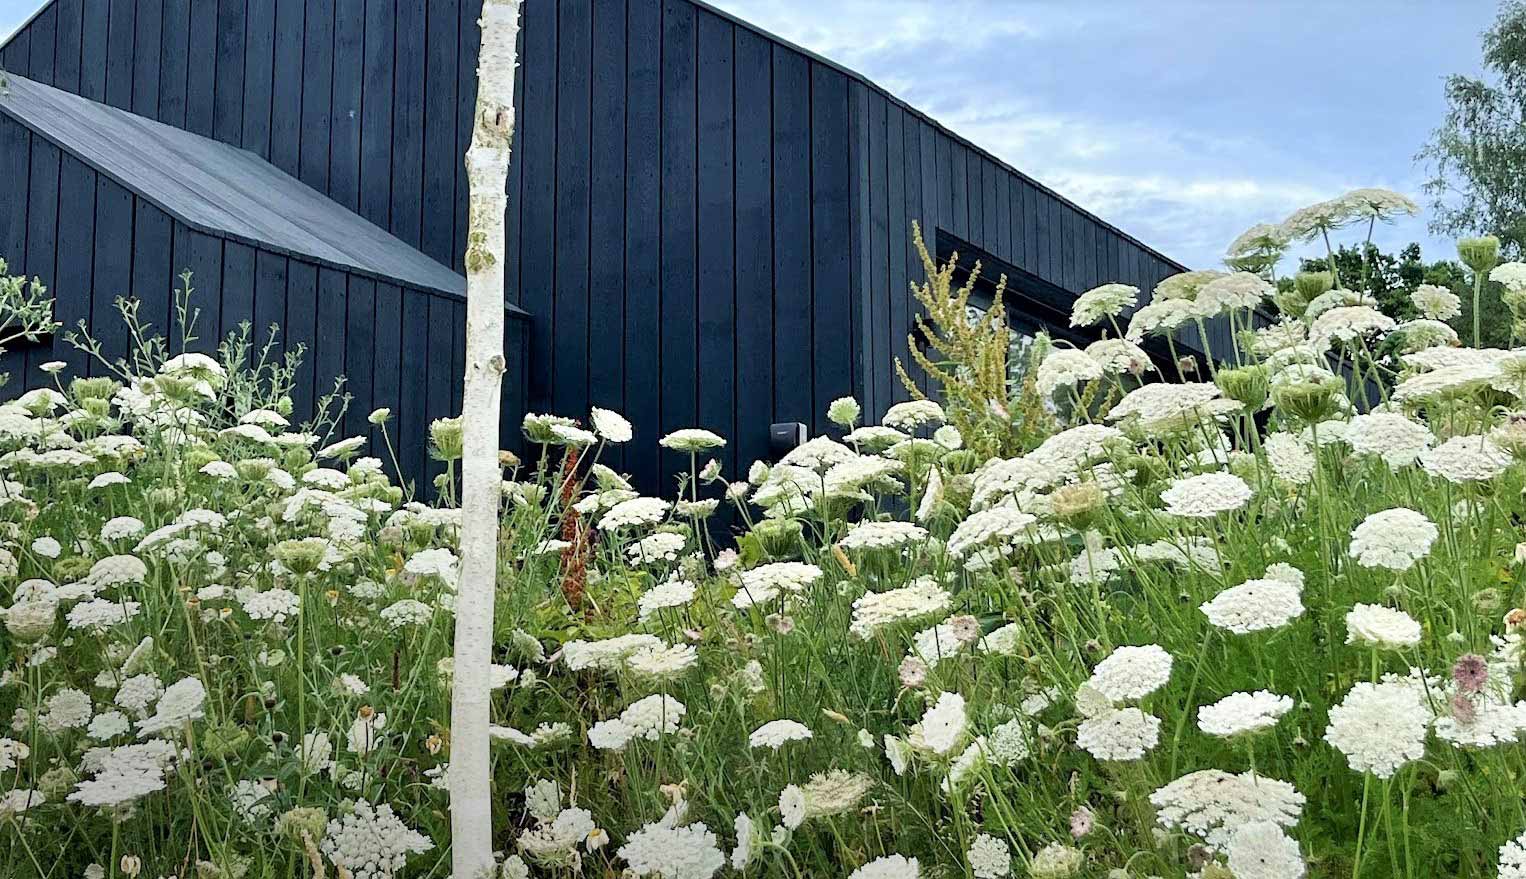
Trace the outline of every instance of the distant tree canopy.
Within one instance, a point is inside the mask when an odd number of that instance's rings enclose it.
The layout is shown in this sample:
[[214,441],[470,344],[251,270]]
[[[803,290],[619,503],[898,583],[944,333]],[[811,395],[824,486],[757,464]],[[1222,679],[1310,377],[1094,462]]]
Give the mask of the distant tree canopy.
[[[1448,259],[1425,262],[1418,242],[1407,245],[1396,254],[1382,252],[1375,244],[1364,245],[1342,246],[1334,252],[1334,263],[1343,284],[1372,292],[1382,312],[1399,321],[1414,319],[1419,315],[1410,297],[1419,284],[1431,284],[1448,288],[1462,300],[1462,314],[1448,322],[1461,335],[1471,339],[1472,275],[1459,261]],[[1493,282],[1486,282],[1485,294],[1482,298],[1482,341],[1485,346],[1510,347],[1510,335],[1513,318]],[[1320,257],[1300,260],[1299,271],[1327,271],[1329,259]]]
[[1505,0],[1492,27],[1483,34],[1484,66],[1495,82],[1455,74],[1446,80],[1447,114],[1417,158],[1427,162],[1430,178],[1423,188],[1432,201],[1431,231],[1454,236],[1487,233],[1499,236],[1507,259],[1526,256],[1526,0]]

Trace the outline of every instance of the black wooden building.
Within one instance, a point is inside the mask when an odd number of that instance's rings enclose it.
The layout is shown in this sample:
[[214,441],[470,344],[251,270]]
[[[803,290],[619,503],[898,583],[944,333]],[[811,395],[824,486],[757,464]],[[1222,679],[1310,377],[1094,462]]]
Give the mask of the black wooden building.
[[[658,452],[655,439],[676,427],[701,426],[733,438],[724,457],[730,473],[766,454],[771,422],[801,422],[820,433],[828,401],[852,393],[875,415],[906,395],[892,375],[915,313],[907,282],[921,277],[908,229],[918,220],[942,256],[954,250],[1010,277],[1015,322],[1064,333],[1070,299],[1092,286],[1117,279],[1147,289],[1182,267],[919,113],[866,79],[695,0],[526,0],[517,88],[518,125],[509,188],[509,426],[525,409],[581,416],[594,404],[626,412],[638,433],[616,460],[650,490],[682,463]],[[312,351],[302,405],[342,372],[357,398],[350,428],[363,433],[369,409],[387,404],[400,414],[405,468],[424,472],[423,425],[459,408],[464,318],[460,272],[467,188],[462,162],[474,99],[478,0],[51,0],[0,49],[0,67],[13,77],[0,102],[0,256],[54,288],[59,319],[101,322],[114,295],[134,295],[163,315],[175,273],[189,267],[218,329],[277,322]],[[59,340],[47,351],[13,351],[8,365],[35,386],[35,363],[69,354]]]

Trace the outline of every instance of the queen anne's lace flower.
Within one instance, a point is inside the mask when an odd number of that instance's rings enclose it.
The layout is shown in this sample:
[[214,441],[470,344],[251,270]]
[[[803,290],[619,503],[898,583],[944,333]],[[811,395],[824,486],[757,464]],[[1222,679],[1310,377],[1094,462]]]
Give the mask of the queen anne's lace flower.
[[790,719],[780,719],[763,724],[749,735],[749,747],[754,748],[766,747],[776,751],[788,742],[812,739],[812,731],[803,724]]
[[1404,649],[1418,644],[1422,636],[1422,627],[1410,615],[1400,610],[1377,605],[1359,603],[1346,615],[1347,637],[1346,644],[1356,644],[1383,649]]
[[894,854],[876,859],[856,869],[849,875],[849,879],[920,879],[921,874],[917,858],[907,858],[898,854]]
[[1435,718],[1434,727],[1437,738],[1459,748],[1478,749],[1519,742],[1526,733],[1526,703],[1511,704],[1491,697],[1486,697],[1467,702],[1465,712],[1454,709],[1452,713]]
[[927,530],[912,523],[898,521],[882,522],[870,521],[857,524],[838,542],[841,547],[848,550],[887,549],[925,541],[929,535]]
[[971,870],[977,879],[1000,879],[1010,874],[1012,857],[1010,848],[1005,841],[985,833],[980,833],[975,837],[966,853],[967,859]]
[[1427,555],[1439,534],[1437,527],[1421,513],[1402,507],[1371,514],[1353,530],[1349,554],[1364,567],[1404,572]]
[[685,607],[694,600],[697,593],[697,585],[688,581],[674,578],[659,583],[641,596],[638,600],[638,620],[645,622],[661,610]]
[[1166,685],[1170,677],[1173,664],[1173,656],[1157,645],[1119,647],[1097,665],[1090,677],[1089,684],[1111,702],[1120,703],[1141,699]]
[[1301,599],[1301,586],[1270,577],[1265,579],[1254,579],[1218,593],[1214,598],[1199,607],[1213,625],[1236,634],[1244,634],[1281,627],[1302,614],[1304,609]]
[[1498,879],[1526,879],[1526,832],[1515,839],[1504,843],[1499,850],[1499,870]]
[[1430,715],[1421,689],[1400,681],[1375,683],[1357,682],[1340,703],[1329,710],[1329,723],[1324,736],[1327,742],[1345,755],[1351,768],[1358,772],[1369,772],[1381,779],[1390,778],[1406,763],[1423,758]]
[[720,447],[726,445],[726,440],[713,432],[706,430],[694,428],[686,428],[669,433],[660,440],[659,444],[665,448],[692,453]]
[[647,526],[656,525],[662,521],[670,507],[669,503],[658,498],[638,497],[617,504],[603,514],[598,523],[600,530],[613,531],[624,527]]
[[392,879],[404,870],[409,855],[426,853],[435,847],[429,838],[409,828],[398,818],[390,804],[375,806],[361,799],[354,804],[353,811],[330,820],[320,848],[335,866],[344,868],[357,879]]
[[1486,436],[1455,436],[1419,456],[1421,467],[1428,473],[1454,483],[1462,483],[1486,481],[1497,477],[1509,467],[1512,461],[1511,457]]
[[745,609],[754,605],[766,603],[783,594],[798,594],[822,578],[821,568],[811,564],[798,562],[775,562],[744,571],[737,575],[738,589],[732,600],[733,605],[740,609]]
[[1123,311],[1134,306],[1137,302],[1138,288],[1120,283],[1108,283],[1091,289],[1078,296],[1072,305],[1070,323],[1071,327],[1091,326],[1106,318],[1116,317]]
[[1234,693],[1212,704],[1200,707],[1198,711],[1198,725],[1206,734],[1222,737],[1228,737],[1261,731],[1273,727],[1282,716],[1293,708],[1292,698],[1275,694],[1265,690],[1260,690],[1253,693],[1241,692]]
[[1099,760],[1110,761],[1126,761],[1140,759],[1159,742],[1160,720],[1132,706],[1108,711],[1082,720],[1077,729],[1077,745]]
[[1445,288],[1429,284],[1421,284],[1411,293],[1411,301],[1424,318],[1443,321],[1450,320],[1461,315],[1460,298]]
[[1056,348],[1039,365],[1036,377],[1036,385],[1039,393],[1047,397],[1062,388],[1072,388],[1080,383],[1102,378],[1103,374],[1101,366],[1083,351],[1072,348]]
[[1037,521],[1035,516],[1012,507],[995,507],[974,513],[960,523],[948,540],[946,546],[948,553],[957,558],[968,555],[971,551],[997,543],[1015,539]]
[[925,424],[943,424],[947,419],[942,407],[936,402],[929,400],[913,400],[892,405],[881,420],[883,426],[906,432],[910,432]]
[[1219,471],[1176,480],[1160,495],[1168,514],[1190,518],[1210,518],[1224,512],[1230,512],[1243,508],[1250,500],[1253,492],[1243,479],[1231,473]]
[[137,722],[140,736],[144,737],[163,731],[176,729],[193,720],[204,717],[203,704],[206,698],[206,689],[199,679],[187,677],[169,686],[159,698],[154,715]]
[[1303,879],[1305,871],[1298,844],[1287,836],[1281,827],[1270,821],[1251,822],[1238,829],[1230,839],[1227,852],[1229,869],[1236,879]]
[[1066,879],[1079,874],[1085,862],[1085,854],[1079,850],[1053,841],[1035,853],[1028,867],[1028,873],[1031,879]]
[[1336,342],[1347,343],[1366,337],[1374,336],[1394,330],[1396,321],[1371,306],[1363,305],[1333,307],[1319,315],[1312,323],[1309,333],[1309,341],[1320,351],[1326,350]]
[[920,578],[909,586],[877,593],[869,591],[853,602],[853,617],[848,631],[860,638],[868,639],[884,628],[898,623],[922,618],[943,612],[949,607],[951,596],[931,578]]
[[1223,851],[1238,828],[1255,821],[1270,821],[1282,827],[1291,827],[1297,824],[1306,798],[1287,782],[1258,776],[1248,772],[1236,775],[1214,768],[1189,773],[1156,790],[1149,798],[1162,828],[1180,830],[1199,837],[1213,851]]
[[1290,486],[1301,486],[1312,480],[1316,465],[1316,460],[1313,454],[1300,438],[1285,432],[1277,432],[1266,437],[1263,444],[1267,460],[1277,478]]
[[922,718],[920,729],[923,744],[935,754],[947,755],[963,744],[968,728],[965,701],[961,695],[951,692],[943,692],[939,697],[935,705],[929,708]]
[[630,835],[616,853],[627,862],[629,871],[636,876],[654,876],[663,879],[711,879],[726,863],[726,857],[721,853],[716,836],[702,822],[674,827],[667,818],[645,826]]
[[1381,412],[1354,416],[1343,435],[1345,440],[1357,454],[1378,456],[1390,467],[1395,469],[1412,464],[1435,441],[1431,431],[1423,425],[1397,413]]
[[631,423],[621,415],[613,411],[597,407],[593,407],[591,411],[591,420],[597,434],[606,441],[612,443],[622,443],[630,441],[633,436],[633,429]]

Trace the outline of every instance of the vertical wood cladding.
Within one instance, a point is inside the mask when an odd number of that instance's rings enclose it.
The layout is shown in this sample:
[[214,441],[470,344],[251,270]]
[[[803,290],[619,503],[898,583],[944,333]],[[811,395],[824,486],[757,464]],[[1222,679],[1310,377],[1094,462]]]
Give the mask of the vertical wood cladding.
[[[909,228],[919,221],[932,248],[939,234],[1019,269],[1030,281],[1076,293],[1113,279],[1147,288],[1179,267],[849,72],[693,0],[530,0],[525,5],[516,93],[517,126],[509,184],[507,299],[526,309],[524,390],[529,408],[582,417],[590,404],[619,409],[635,422],[636,438],[613,456],[647,490],[661,490],[686,461],[655,446],[662,432],[691,425],[716,430],[732,440],[719,456],[731,475],[766,453],[769,422],[801,421],[820,434],[829,400],[857,394],[872,418],[908,395],[891,368],[895,357],[909,363],[907,337],[918,309],[907,286],[923,277]],[[54,0],[0,52],[0,62],[17,73],[249,149],[459,272],[466,228],[467,183],[460,158],[470,138],[480,0]],[[331,375],[350,371],[352,389],[404,406],[404,437],[450,410],[459,371],[460,302],[308,266],[271,264],[176,228],[151,234],[169,239],[174,265],[205,261],[218,302],[207,311],[219,326],[285,309],[288,343],[314,338],[318,368],[302,399],[322,397]],[[89,223],[56,224],[59,199],[89,200],[91,223],[154,215],[34,144],[24,163],[8,150],[0,162],[32,174],[40,205],[6,203],[0,232],[22,235],[28,262],[52,272],[56,250],[89,236]],[[116,256],[96,247],[93,259],[58,264],[60,288],[84,285]],[[400,454],[427,469],[421,441],[410,438]],[[150,284],[132,274],[134,293]],[[405,405],[423,395],[420,413]]]
[[[181,271],[192,271],[193,304],[200,312],[191,349],[211,353],[222,337],[247,321],[255,344],[264,346],[272,323],[281,327],[271,353],[306,349],[292,395],[298,420],[305,418],[341,375],[353,396],[344,433],[369,435],[372,453],[385,458],[385,445],[365,417],[376,407],[389,406],[397,417],[392,426],[404,477],[419,479],[427,471],[422,439],[429,420],[459,413],[450,388],[459,381],[465,322],[464,300],[432,291],[383,282],[197,230],[181,222],[6,115],[0,114],[0,176],[7,181],[7,196],[0,200],[0,252],[11,273],[44,278],[55,301],[55,316],[67,329],[84,320],[108,357],[127,355],[129,340],[115,302],[119,296],[137,299],[140,319],[168,336],[174,295]],[[61,331],[43,342],[15,344],[0,359],[0,370],[10,374],[5,396],[52,384],[39,367],[52,359],[69,362],[75,375],[102,374],[105,369],[69,344]],[[511,364],[523,357],[525,322],[510,318],[505,346]],[[516,376],[505,386],[504,407],[510,413],[524,412],[524,388]]]

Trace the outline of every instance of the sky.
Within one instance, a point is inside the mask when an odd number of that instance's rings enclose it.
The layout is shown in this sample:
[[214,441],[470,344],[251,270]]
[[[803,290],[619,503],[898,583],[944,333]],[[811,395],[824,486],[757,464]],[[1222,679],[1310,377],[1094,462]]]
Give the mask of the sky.
[[[1421,202],[1426,168],[1414,158],[1445,111],[1443,77],[1481,72],[1479,35],[1493,20],[1495,5],[1485,0],[1262,0],[713,0],[714,5],[861,73],[961,135],[1168,255],[1193,267],[1218,267],[1225,245],[1252,223],[1279,220],[1298,207],[1365,185],[1397,189]],[[1429,259],[1453,255],[1452,242],[1427,234],[1427,213],[1378,230],[1374,240],[1389,250],[1417,240]],[[0,34],[7,34],[34,10],[40,0],[0,0]]]
[[[1366,185],[1396,189],[1421,202],[1427,168],[1413,159],[1445,113],[1444,76],[1481,73],[1480,33],[1494,21],[1495,4],[1478,0],[1341,0],[1337,2],[1186,0],[1031,2],[1004,0],[713,0],[725,10],[859,72],[941,123],[1157,249],[1193,268],[1218,268],[1227,243],[1255,222],[1277,222],[1299,207]],[[1452,241],[1429,236],[1425,214],[1376,231],[1373,239],[1386,249],[1417,240],[1428,259],[1455,256]]]

